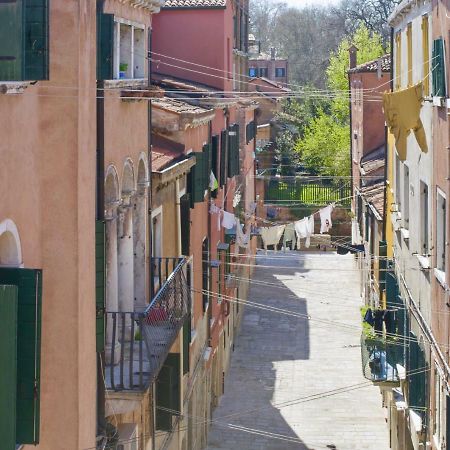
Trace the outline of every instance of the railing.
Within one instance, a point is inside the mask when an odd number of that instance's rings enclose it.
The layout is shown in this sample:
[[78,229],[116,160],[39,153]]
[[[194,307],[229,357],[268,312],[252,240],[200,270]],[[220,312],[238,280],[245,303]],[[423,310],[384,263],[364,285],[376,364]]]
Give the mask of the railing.
[[375,383],[390,383],[399,384],[399,378],[397,368],[397,364],[403,365],[403,348],[400,342],[394,339],[381,336],[368,336],[366,331],[363,331],[361,337],[361,355],[363,375],[367,379]]
[[151,280],[151,298],[154,298],[158,291],[163,285],[167,281],[168,277],[172,274],[179,263],[183,261],[183,258],[173,257],[168,258],[158,257],[154,257],[151,259],[152,263],[152,270],[153,276]]
[[351,180],[347,177],[306,177],[278,178],[280,177],[264,177],[264,199],[265,203],[273,203],[291,201],[296,201],[300,204],[321,206],[330,203],[335,202],[346,206],[350,206],[351,186]]
[[[181,328],[189,316],[191,298],[186,276],[186,259],[168,258],[178,262],[169,274],[164,263],[164,271],[159,271],[161,283],[152,301],[143,312],[106,312],[106,325],[107,335],[105,355],[106,364],[105,371],[105,382],[108,389],[117,391],[130,390],[144,390],[152,383],[158,374]],[[170,271],[171,263],[167,266]]]

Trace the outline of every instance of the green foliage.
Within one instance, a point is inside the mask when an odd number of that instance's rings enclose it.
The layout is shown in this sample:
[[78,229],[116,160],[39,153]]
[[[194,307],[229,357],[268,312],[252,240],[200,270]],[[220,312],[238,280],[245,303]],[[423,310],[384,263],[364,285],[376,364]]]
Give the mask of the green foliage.
[[304,137],[297,142],[295,147],[301,158],[301,160],[305,167],[313,173],[318,173],[324,175],[340,176],[348,174],[350,169],[349,165],[350,159],[349,155],[350,143],[349,131],[347,126],[343,125],[332,115],[321,111],[311,122],[305,132]]
[[[327,76],[327,83],[329,88],[334,91],[348,91],[349,87],[347,70],[349,70],[349,54],[348,50],[352,44],[358,48],[357,57],[357,63],[358,65],[378,58],[386,53],[383,47],[381,34],[371,34],[365,25],[360,25],[353,35],[342,40],[336,52],[332,53],[329,65],[326,72]],[[348,99],[347,95],[340,95],[332,101],[332,109],[334,114],[343,122],[347,122],[349,114]]]
[[341,42],[337,51],[331,54],[329,65],[326,72],[328,87],[337,94],[330,101],[328,109],[319,109],[307,125],[296,144],[296,148],[305,167],[314,173],[325,175],[344,176],[350,174],[350,151],[349,118],[348,81],[349,57],[348,50],[351,44],[358,46],[358,56],[357,63],[360,64],[376,59],[384,54],[381,36],[370,32],[364,25],[360,25],[353,35],[345,38]]
[[298,156],[293,150],[295,144],[295,140],[293,135],[290,131],[286,130],[277,136],[276,141],[276,153],[277,159],[280,165],[280,175],[295,175],[295,169],[297,164]]
[[276,120],[279,122],[288,124],[293,126],[296,128],[298,137],[303,138],[305,130],[314,117],[318,115],[319,111],[331,112],[331,105],[329,100],[314,96],[315,87],[309,86],[305,86],[301,91],[297,90],[295,92],[298,96],[295,98],[284,99],[281,110],[276,116]]

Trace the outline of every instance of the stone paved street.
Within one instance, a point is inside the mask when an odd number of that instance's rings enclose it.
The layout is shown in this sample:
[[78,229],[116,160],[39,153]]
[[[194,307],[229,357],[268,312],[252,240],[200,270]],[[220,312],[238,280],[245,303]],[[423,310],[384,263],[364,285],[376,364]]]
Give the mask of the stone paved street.
[[[334,253],[269,253],[268,257],[258,257],[258,264],[277,267],[257,267],[248,300],[310,316],[312,320],[276,313],[247,306],[225,385],[225,393],[212,418],[218,422],[210,427],[208,450],[289,450],[293,449],[384,450],[389,448],[388,430],[384,417],[379,389],[369,383],[330,396],[330,391],[366,382],[361,373],[360,348],[359,277],[352,255],[339,256]],[[340,322],[344,326],[337,326],[328,322]],[[268,432],[279,435],[269,437]]]

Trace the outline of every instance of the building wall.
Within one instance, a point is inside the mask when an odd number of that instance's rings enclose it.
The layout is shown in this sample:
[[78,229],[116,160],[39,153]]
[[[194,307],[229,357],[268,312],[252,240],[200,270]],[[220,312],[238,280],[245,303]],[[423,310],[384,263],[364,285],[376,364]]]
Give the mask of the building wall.
[[[161,60],[161,63],[154,62],[153,68],[155,72],[204,84],[221,90],[232,91],[232,51],[233,45],[232,22],[226,19],[230,13],[224,9],[188,9],[178,10],[164,9],[153,19],[152,46],[155,53],[154,58]],[[183,63],[177,60],[163,58],[168,55],[173,58],[178,58],[190,62],[207,66],[215,70]],[[165,62],[172,65],[172,67],[163,63]],[[231,5],[226,8],[231,9]]]
[[[268,75],[264,78],[267,78],[272,81],[279,83],[282,85],[288,85],[288,61],[285,59],[249,59],[249,71],[251,68],[255,68],[258,70],[257,77],[261,76],[260,75],[259,69],[264,68],[268,68]],[[284,77],[276,77],[275,70],[277,68],[284,68],[286,76]]]
[[[448,181],[450,162],[448,152],[450,127],[446,108],[434,107],[433,108],[433,149],[434,153],[433,170],[434,177],[432,190],[432,217],[437,218],[437,189],[444,193],[448,202],[450,198],[450,191]],[[439,449],[439,443],[446,441],[447,445],[449,436],[445,436],[446,423],[445,398],[448,393],[441,382],[439,386],[440,375],[436,372],[435,363],[442,367],[442,362],[432,354],[431,376],[430,391],[431,407],[433,412],[430,426],[433,437],[432,441],[433,449]],[[448,321],[444,312],[448,309],[448,293],[445,286],[440,283],[436,277],[432,275],[432,329],[438,343],[449,344],[450,332]],[[432,33],[430,41],[442,37],[445,42],[445,48],[449,49],[448,21],[446,17],[450,16],[450,5],[444,1],[433,1],[432,26]],[[433,245],[436,249],[437,231],[436,220],[433,220],[432,237]],[[449,256],[447,247],[445,279],[450,280]],[[450,222],[449,209],[447,205],[446,218],[447,227],[446,232],[448,237],[450,232]],[[449,86],[448,67],[448,58],[447,61],[446,73],[447,79],[447,91]],[[445,353],[447,363],[449,362],[448,353]],[[436,400],[440,396],[440,406]],[[440,427],[441,433],[437,432]],[[433,268],[436,262],[433,261]]]
[[41,428],[39,449],[65,448],[70,449],[87,448],[95,445],[96,423],[95,395],[96,389],[94,261],[95,157],[95,3],[85,0],[50,3],[50,80],[28,86],[22,94],[0,96],[0,123],[2,163],[0,167],[0,224],[8,219],[17,225],[24,267],[43,269],[41,369]]

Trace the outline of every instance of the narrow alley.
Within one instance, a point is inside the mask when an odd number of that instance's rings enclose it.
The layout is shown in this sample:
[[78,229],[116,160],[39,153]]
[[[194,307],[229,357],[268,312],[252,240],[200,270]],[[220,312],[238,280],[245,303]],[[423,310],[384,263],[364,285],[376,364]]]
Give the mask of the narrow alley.
[[353,255],[339,256],[334,252],[282,253],[270,253],[266,256],[260,250],[257,257],[257,267],[252,280],[249,301],[292,312],[288,313],[246,306],[240,333],[232,356],[230,369],[225,381],[225,393],[214,413],[209,436],[209,450],[285,450],[289,449],[384,450],[389,448],[389,438],[384,416],[379,389],[363,378],[361,371],[360,340],[360,316],[359,277]]

